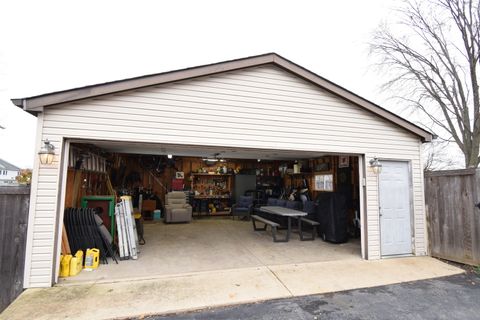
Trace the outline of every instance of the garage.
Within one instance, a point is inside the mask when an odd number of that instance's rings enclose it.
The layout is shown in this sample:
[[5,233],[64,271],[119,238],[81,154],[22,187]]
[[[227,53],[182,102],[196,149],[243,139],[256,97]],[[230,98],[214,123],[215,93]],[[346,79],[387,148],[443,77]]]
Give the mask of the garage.
[[[120,278],[144,278],[165,274],[197,272],[214,268],[251,267],[258,263],[266,264],[303,262],[350,257],[377,259],[385,257],[426,254],[425,218],[421,156],[421,144],[431,140],[431,134],[378,106],[276,54],[268,54],[235,60],[13,100],[16,105],[38,117],[37,151],[52,156],[51,163],[35,161],[26,252],[25,287],[47,287],[59,282],[60,258],[65,208],[81,205],[82,197],[110,195],[113,188],[116,195],[129,194],[138,208],[138,194],[152,207],[142,209],[145,242],[137,259],[104,265],[85,276],[85,280],[99,280],[115,274]],[[313,201],[318,208],[328,201],[340,203],[331,210],[344,216],[343,230],[349,238],[341,244],[334,244],[320,240],[300,241],[294,225],[290,242],[274,243],[269,233],[254,231],[247,217],[231,217],[240,196],[248,196],[248,190],[257,205],[268,204],[269,198],[298,202]],[[192,220],[164,224],[166,195],[172,191],[183,192],[192,210]],[[343,200],[324,200],[333,195]],[[108,176],[112,188],[105,187]],[[238,247],[246,253],[238,255]],[[147,262],[142,264],[142,253]]]

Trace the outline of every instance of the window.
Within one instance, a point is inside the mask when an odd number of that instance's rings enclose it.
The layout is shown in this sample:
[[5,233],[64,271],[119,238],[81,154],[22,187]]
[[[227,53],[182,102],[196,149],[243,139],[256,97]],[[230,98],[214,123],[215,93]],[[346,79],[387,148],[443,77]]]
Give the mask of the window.
[[333,191],[333,175],[331,174],[323,174],[319,175],[315,175],[315,181],[314,190],[317,191]]

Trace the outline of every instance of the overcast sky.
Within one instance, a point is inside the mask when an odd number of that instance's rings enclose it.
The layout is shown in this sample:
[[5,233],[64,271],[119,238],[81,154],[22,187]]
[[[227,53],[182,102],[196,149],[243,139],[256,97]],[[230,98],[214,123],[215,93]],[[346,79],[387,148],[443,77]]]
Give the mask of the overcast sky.
[[29,167],[33,165],[36,118],[14,106],[9,99],[26,97],[70,88],[244,57],[270,52],[274,52],[390,110],[395,109],[387,94],[380,91],[379,87],[385,80],[372,69],[374,59],[368,56],[368,42],[374,29],[391,16],[391,9],[399,3],[395,0],[289,1],[161,1],[16,1],[0,3],[0,123],[5,129],[0,129],[0,157],[20,167]]

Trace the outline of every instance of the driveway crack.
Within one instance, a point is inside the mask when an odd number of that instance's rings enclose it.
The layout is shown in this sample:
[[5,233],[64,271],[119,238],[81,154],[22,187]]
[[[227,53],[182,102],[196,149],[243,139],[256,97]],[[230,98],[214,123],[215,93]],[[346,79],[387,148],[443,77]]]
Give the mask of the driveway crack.
[[282,285],[285,289],[289,292],[290,296],[294,297],[294,295],[287,286],[278,276],[269,266],[265,266],[274,276]]

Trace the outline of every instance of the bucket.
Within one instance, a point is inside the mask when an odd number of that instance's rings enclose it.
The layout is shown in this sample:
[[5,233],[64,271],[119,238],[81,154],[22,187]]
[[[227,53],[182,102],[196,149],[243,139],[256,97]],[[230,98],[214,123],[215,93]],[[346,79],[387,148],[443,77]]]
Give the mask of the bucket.
[[89,271],[98,268],[99,262],[99,256],[100,252],[99,249],[93,248],[92,249],[88,249],[86,250],[85,261],[85,269]]
[[153,219],[156,220],[160,220],[161,218],[161,210],[157,209],[153,211]]

